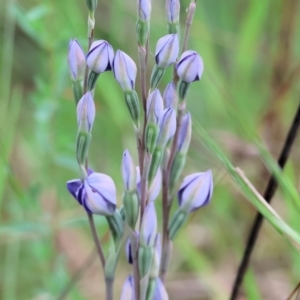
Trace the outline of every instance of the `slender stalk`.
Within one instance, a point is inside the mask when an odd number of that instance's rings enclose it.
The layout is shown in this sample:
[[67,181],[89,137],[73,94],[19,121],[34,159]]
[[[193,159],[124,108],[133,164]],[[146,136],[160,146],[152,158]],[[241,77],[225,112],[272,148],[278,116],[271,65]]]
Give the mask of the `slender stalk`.
[[93,237],[96,247],[98,255],[100,259],[101,263],[103,267],[103,270],[105,267],[105,258],[103,250],[99,239],[97,235],[96,229],[94,221],[93,216],[92,214],[87,213],[89,222]]
[[163,170],[163,188],[162,201],[163,223],[163,228],[162,232],[163,236],[162,255],[160,271],[160,276],[162,281],[164,282],[168,264],[170,257],[171,253],[170,252],[172,248],[171,243],[169,236],[168,228],[170,211],[172,203],[172,195],[170,194],[169,187],[170,171],[175,158],[177,142],[178,138],[180,125],[184,114],[186,105],[184,100],[178,107],[177,124],[176,131],[173,140],[169,159],[167,169]]
[[[93,25],[88,31],[88,52],[93,42],[94,36],[94,25],[95,19],[94,21],[94,16],[89,16],[88,19],[89,24],[93,23]],[[87,64],[86,66],[84,80],[84,84],[83,93],[84,95],[87,91],[87,83],[89,70]]]
[[[145,160],[148,161],[148,156],[146,152],[145,145],[145,133],[147,121],[146,107],[147,95],[146,73],[147,67],[148,47],[149,37],[148,37],[145,48],[139,45],[138,46],[140,77],[141,89],[143,109],[144,112],[143,125],[140,129],[142,128],[142,133],[139,129],[138,138],[138,142],[137,144],[139,160],[140,171],[141,181],[141,198],[140,221],[140,225],[141,227],[142,218],[146,205],[147,201],[148,185],[148,179],[145,175],[149,173],[145,169]],[[133,261],[134,280],[135,288],[135,299],[140,299],[140,279],[137,256],[138,252],[138,241],[136,236],[134,236],[135,240],[136,249],[134,250]],[[131,241],[133,242],[133,238]]]
[[[172,248],[172,243],[169,238],[168,226],[169,220],[170,211],[172,203],[172,195],[169,194],[169,186],[170,172],[174,159],[176,152],[176,146],[178,138],[180,124],[185,111],[185,101],[183,101],[178,108],[177,125],[175,134],[173,140],[172,146],[168,163],[167,169],[163,171],[163,184],[162,201],[163,221],[162,254],[160,270],[160,276],[162,281],[164,282],[171,254]],[[185,31],[181,54],[186,51],[191,27],[195,12],[196,8],[196,0],[192,0],[190,4],[188,9],[188,13],[186,21],[186,27]],[[177,86],[179,79],[174,65],[173,74],[173,81],[176,87]]]
[[196,8],[196,0],[193,0],[190,4],[188,9],[188,13],[186,21],[186,27],[184,37],[184,41],[182,47],[182,54],[187,48],[188,40],[192,23],[194,15]]
[[[250,260],[251,255],[253,250],[261,227],[263,220],[263,216],[259,213],[257,213],[248,237],[247,243],[244,252],[243,257],[240,263],[231,293],[230,300],[234,300],[237,299],[242,282]],[[287,161],[293,144],[297,135],[300,123],[300,102],[299,104],[295,116],[291,125],[283,147],[280,155],[278,160],[278,164],[281,169],[283,169]],[[270,203],[275,193],[278,186],[277,182],[273,174],[270,178],[264,193],[264,199],[269,203]]]
[[113,298],[113,286],[114,280],[112,279],[107,279],[105,280],[106,284],[106,300],[112,300]]

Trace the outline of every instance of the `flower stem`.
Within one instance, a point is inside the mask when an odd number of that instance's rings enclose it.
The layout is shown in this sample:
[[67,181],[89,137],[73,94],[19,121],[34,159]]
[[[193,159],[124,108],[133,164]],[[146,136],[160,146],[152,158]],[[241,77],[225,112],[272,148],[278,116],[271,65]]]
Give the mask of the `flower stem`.
[[100,260],[104,271],[105,267],[105,262],[106,264],[105,258],[101,244],[99,239],[97,235],[96,229],[93,217],[93,215],[89,213],[87,213],[91,230],[96,247],[98,255],[100,259]]
[[186,21],[186,27],[184,37],[184,41],[182,47],[182,53],[187,50],[187,45],[189,36],[192,23],[194,15],[196,8],[196,0],[192,0],[190,4],[188,9],[188,13]]
[[114,280],[112,279],[107,279],[105,280],[106,284],[106,300],[113,300],[113,286]]
[[172,247],[172,243],[169,237],[168,227],[170,211],[172,203],[173,197],[170,193],[169,186],[170,174],[171,168],[175,158],[177,142],[178,138],[180,125],[182,121],[184,115],[186,104],[184,100],[183,102],[179,104],[178,110],[176,131],[173,140],[169,159],[167,167],[168,168],[163,170],[163,188],[162,201],[163,223],[163,243],[162,256],[160,270],[160,276],[163,282],[164,281],[168,266],[171,254]]

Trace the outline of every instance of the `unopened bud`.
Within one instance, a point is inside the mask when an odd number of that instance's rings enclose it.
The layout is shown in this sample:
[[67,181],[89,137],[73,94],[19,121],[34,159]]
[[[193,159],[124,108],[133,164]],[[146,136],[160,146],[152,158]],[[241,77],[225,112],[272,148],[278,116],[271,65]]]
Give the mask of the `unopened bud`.
[[83,80],[85,69],[85,55],[80,45],[76,39],[70,41],[69,45],[68,58],[68,62],[70,74],[72,81],[78,81]]
[[168,67],[172,64],[175,63],[179,52],[179,44],[178,35],[176,34],[169,34],[159,39],[156,45],[155,58],[156,63],[159,68],[163,68],[164,69]]
[[136,169],[134,163],[128,150],[125,150],[123,154],[121,169],[122,171],[122,175],[124,186],[127,192],[128,191],[134,191],[136,188]]
[[151,202],[146,206],[142,219],[142,221],[140,233],[140,245],[142,245],[146,247],[153,247],[154,245],[155,240],[157,232],[157,219],[155,207],[153,202]]
[[113,62],[113,70],[115,79],[117,80],[121,87],[123,91],[129,91],[134,89],[137,71],[137,68],[135,63],[127,54],[120,50],[117,50]]
[[175,84],[172,82],[170,82],[166,87],[164,92],[163,95],[164,107],[167,108],[171,107],[175,109],[176,109],[178,100]]
[[199,208],[208,204],[212,196],[213,188],[213,181],[212,174],[210,170],[203,172],[195,173],[185,177],[178,191],[178,199],[179,207],[187,213],[189,213]]
[[165,8],[167,21],[168,25],[168,32],[171,33],[179,33],[179,29],[180,25],[179,23],[180,5],[180,1],[178,0],[167,0]]

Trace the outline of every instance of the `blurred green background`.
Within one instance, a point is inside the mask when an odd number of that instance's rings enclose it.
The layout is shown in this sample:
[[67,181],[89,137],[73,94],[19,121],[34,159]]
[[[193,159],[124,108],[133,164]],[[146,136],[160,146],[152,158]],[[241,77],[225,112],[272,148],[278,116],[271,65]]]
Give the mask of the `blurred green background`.
[[[90,256],[89,263],[68,295],[68,299],[103,299],[104,288],[100,262],[92,253],[93,245],[85,213],[67,192],[65,186],[66,181],[77,177],[78,171],[75,157],[76,115],[67,65],[68,41],[75,37],[87,50],[85,0],[18,0],[1,0],[0,5],[0,53],[1,57],[0,90],[0,300],[27,299],[57,299],[70,281]],[[269,173],[259,152],[245,128],[261,137],[275,160],[278,155],[299,101],[300,89],[300,8],[299,0],[198,0],[188,48],[199,52],[205,63],[204,79],[192,85],[188,98],[188,107],[193,117],[209,134],[235,166],[240,167],[261,193],[266,185]],[[256,211],[245,199],[215,154],[206,148],[196,127],[184,174],[213,169],[215,188],[211,204],[195,213],[176,240],[167,283],[170,299],[228,299],[231,287],[251,223]],[[98,80],[95,98],[97,111],[90,154],[90,164],[95,170],[111,175],[117,184],[119,205],[122,192],[120,165],[123,152],[127,147],[136,158],[135,139],[129,115],[123,99],[123,95],[111,72],[106,72]],[[300,256],[269,224],[265,223],[252,259],[240,299],[285,299],[300,280]],[[95,39],[107,39],[116,50],[121,48],[137,62],[137,49],[135,37],[136,0],[99,1],[96,17]],[[153,55],[157,39],[165,34],[164,1],[153,0],[152,26],[148,76],[154,63]],[[295,229],[299,231],[299,213],[284,191],[279,190],[273,202],[275,209]],[[284,174],[295,187],[299,187],[299,139],[295,144]],[[123,281],[130,271],[123,254],[117,271],[115,296],[118,300]],[[97,228],[104,244],[108,244],[107,227],[104,218],[96,217]],[[181,0],[182,34],[189,0]],[[171,76],[169,72],[160,87],[164,88]]]

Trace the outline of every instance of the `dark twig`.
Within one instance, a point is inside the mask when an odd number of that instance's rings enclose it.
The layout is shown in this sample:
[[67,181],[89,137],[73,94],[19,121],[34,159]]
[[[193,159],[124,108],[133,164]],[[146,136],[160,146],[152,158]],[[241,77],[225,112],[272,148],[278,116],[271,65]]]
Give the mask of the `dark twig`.
[[[253,250],[261,227],[263,220],[263,216],[259,213],[257,214],[249,235],[243,257],[238,269],[230,298],[230,300],[236,300],[243,280],[243,278],[248,266],[251,254]],[[282,150],[278,160],[278,164],[281,169],[283,169],[288,159],[291,148],[295,140],[300,123],[300,102],[299,104],[295,116],[290,128]],[[277,182],[273,174],[270,178],[267,186],[264,193],[264,199],[269,203],[270,203],[275,193],[278,186]]]

